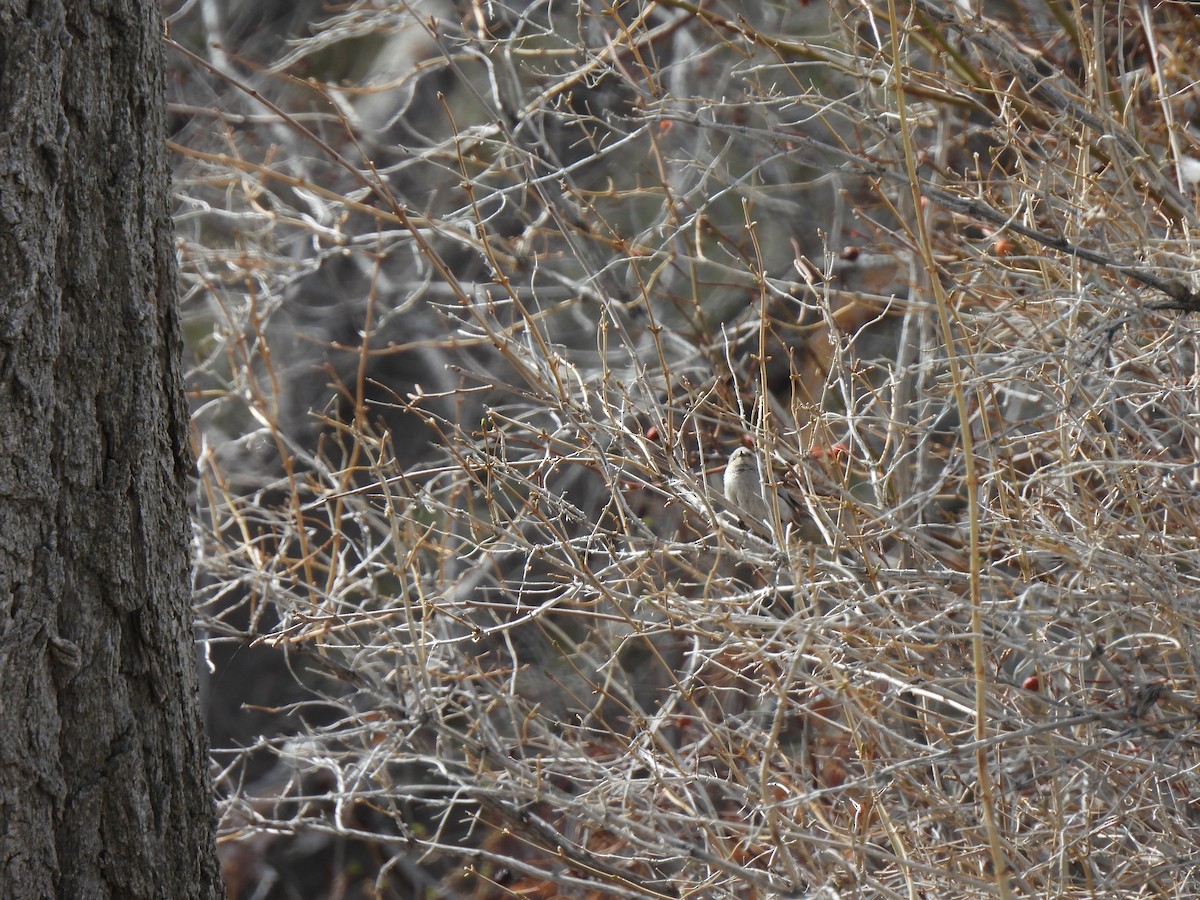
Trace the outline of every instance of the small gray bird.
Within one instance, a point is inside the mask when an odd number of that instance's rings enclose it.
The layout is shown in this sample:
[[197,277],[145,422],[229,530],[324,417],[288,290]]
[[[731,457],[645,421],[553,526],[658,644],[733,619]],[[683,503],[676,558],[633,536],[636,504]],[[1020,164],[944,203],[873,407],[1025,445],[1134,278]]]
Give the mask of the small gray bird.
[[747,521],[748,526],[761,525],[770,531],[771,514],[764,499],[763,479],[756,454],[748,448],[742,447],[735,450],[729,458],[724,475],[724,490],[726,498],[743,513],[748,514],[754,521]]

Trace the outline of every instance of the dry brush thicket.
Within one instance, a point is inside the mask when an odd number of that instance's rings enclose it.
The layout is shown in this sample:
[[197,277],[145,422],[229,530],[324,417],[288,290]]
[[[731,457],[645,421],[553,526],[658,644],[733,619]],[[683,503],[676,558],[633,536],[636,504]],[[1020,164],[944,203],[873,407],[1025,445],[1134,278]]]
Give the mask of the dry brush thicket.
[[[285,24],[210,2],[176,4],[171,14],[179,236],[199,473],[195,507],[197,595],[221,794],[222,846],[231,896],[714,897],[1200,896],[1194,852],[1200,821],[1195,685],[1198,574],[1196,182],[1200,177],[1200,21],[1189,4],[886,2],[414,2],[317,7],[287,42],[270,39]],[[738,446],[753,446],[769,483],[770,524],[749,522],[721,498],[724,460]]]

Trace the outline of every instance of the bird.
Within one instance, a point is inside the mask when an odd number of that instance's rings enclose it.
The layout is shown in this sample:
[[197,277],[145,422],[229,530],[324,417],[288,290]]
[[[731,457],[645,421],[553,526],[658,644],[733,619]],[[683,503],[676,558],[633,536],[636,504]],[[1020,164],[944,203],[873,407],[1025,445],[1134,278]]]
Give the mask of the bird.
[[740,447],[731,454],[727,463],[724,474],[724,490],[726,498],[742,513],[750,517],[755,521],[747,521],[748,526],[758,525],[770,531],[771,513],[764,499],[763,479],[758,459],[755,453],[746,447]]

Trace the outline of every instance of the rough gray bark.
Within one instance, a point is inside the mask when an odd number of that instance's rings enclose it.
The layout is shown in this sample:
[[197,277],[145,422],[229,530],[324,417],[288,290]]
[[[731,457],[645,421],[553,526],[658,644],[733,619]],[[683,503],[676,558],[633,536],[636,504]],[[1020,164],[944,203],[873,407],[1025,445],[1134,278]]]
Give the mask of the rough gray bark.
[[214,816],[197,697],[190,620],[185,488],[191,466],[181,368],[164,128],[162,29],[157,3],[142,0],[0,1],[0,824],[0,896],[26,898],[170,898],[222,896],[213,846]]

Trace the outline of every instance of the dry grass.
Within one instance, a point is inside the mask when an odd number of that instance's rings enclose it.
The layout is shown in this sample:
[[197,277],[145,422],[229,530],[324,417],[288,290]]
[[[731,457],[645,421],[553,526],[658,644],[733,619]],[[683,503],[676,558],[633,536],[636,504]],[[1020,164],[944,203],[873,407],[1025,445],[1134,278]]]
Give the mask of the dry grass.
[[[273,896],[313,853],[333,853],[304,895],[723,897],[1197,896],[1196,600],[1198,583],[1196,199],[1200,21],[1185,4],[1004,3],[975,19],[948,2],[664,3],[350,6],[269,60],[196,55],[190,6],[175,20],[184,313],[196,360],[198,610],[217,671],[251,646],[286,664],[301,692],[265,714],[262,739],[218,754],[230,896]],[[768,536],[746,526],[720,497],[727,453],[752,444],[781,495]]]

